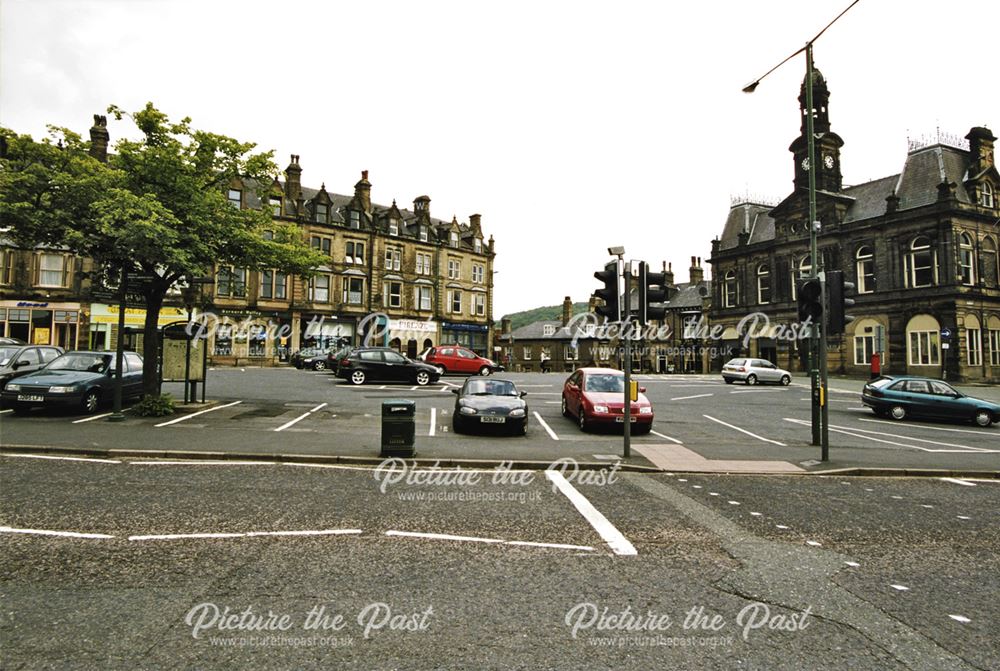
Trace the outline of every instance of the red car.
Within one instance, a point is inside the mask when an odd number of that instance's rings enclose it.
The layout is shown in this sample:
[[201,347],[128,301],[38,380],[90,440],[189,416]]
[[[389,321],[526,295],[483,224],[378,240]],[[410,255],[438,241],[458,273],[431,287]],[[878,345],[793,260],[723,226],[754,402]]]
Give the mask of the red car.
[[[575,417],[581,429],[585,431],[595,426],[612,426],[624,424],[624,372],[607,368],[579,368],[566,380],[562,393],[562,414],[567,417]],[[645,393],[645,388],[640,388],[637,401],[631,403],[632,434],[645,434],[651,430],[654,417],[653,409]]]
[[426,363],[436,366],[442,375],[450,373],[487,375],[504,369],[491,360],[480,356],[471,350],[459,345],[439,345],[428,350],[424,358]]

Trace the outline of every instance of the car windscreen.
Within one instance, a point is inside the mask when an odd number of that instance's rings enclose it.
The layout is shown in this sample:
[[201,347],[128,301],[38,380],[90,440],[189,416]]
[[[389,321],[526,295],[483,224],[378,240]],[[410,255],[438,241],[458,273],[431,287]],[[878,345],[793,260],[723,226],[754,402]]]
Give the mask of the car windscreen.
[[20,348],[18,347],[0,347],[0,366],[5,366],[11,363],[14,356],[16,355]]
[[465,394],[473,395],[518,396],[517,392],[513,383],[503,380],[484,380],[476,379],[467,382]]
[[585,391],[590,392],[600,392],[611,393],[624,391],[624,376],[612,374],[594,374],[587,376],[585,384]]
[[105,371],[112,363],[112,356],[108,354],[75,353],[61,356],[54,360],[44,368],[48,371],[61,370],[80,371],[100,373]]

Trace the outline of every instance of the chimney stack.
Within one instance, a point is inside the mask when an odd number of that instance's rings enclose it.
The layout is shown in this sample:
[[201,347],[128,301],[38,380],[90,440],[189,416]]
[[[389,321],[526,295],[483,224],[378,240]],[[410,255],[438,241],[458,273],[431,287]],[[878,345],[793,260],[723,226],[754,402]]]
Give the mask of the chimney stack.
[[431,199],[425,195],[416,197],[413,202],[414,211],[419,219],[426,219],[429,224],[429,217],[430,219],[429,204]]
[[501,320],[501,335],[509,335],[511,332],[511,327],[512,323],[510,318],[504,316]]
[[562,307],[562,325],[565,326],[569,323],[572,318],[573,306],[571,298],[567,295],[564,299]]
[[701,267],[701,261],[700,257],[691,256],[691,267],[689,270],[690,282],[693,286],[702,283],[704,278],[703,271]]
[[364,212],[371,213],[371,197],[370,199],[371,184],[368,180],[368,171],[363,169],[361,179],[355,186],[355,201],[360,204]]
[[469,214],[470,229],[475,232],[481,234],[481,214]]
[[102,162],[106,162],[108,146],[110,137],[107,128],[107,123],[106,116],[94,114],[94,124],[90,130],[91,145],[88,153],[94,158]]
[[302,170],[299,164],[299,155],[291,155],[289,164],[285,171],[286,180],[285,185],[285,189],[286,203],[291,203],[300,200],[302,195],[301,188],[301,176]]
[[663,272],[665,276],[665,282],[667,286],[674,286],[674,275],[672,271],[672,263],[668,263],[664,261],[663,264]]

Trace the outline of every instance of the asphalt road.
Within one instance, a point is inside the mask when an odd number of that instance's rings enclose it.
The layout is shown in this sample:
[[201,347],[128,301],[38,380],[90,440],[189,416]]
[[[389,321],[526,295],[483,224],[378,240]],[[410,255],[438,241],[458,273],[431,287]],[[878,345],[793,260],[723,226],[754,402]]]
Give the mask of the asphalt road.
[[604,473],[602,482],[535,473],[452,472],[450,482],[438,471],[380,473],[358,468],[139,460],[67,460],[0,455],[0,666],[6,669],[362,668],[367,669],[491,668],[878,669],[1000,669],[1000,515],[1000,484],[995,481]]
[[[376,457],[379,453],[381,402],[402,397],[416,401],[416,449],[422,458],[521,459],[547,461],[567,457],[589,462],[622,453],[622,437],[613,433],[584,433],[560,413],[561,374],[505,374],[529,394],[530,425],[527,437],[455,436],[450,426],[454,397],[449,391],[463,382],[461,377],[445,377],[442,383],[419,389],[408,385],[367,385],[357,388],[326,373],[285,369],[220,369],[210,372],[208,396],[218,403],[207,412],[166,419],[137,418],[118,424],[68,413],[35,412],[26,418],[0,413],[3,444],[111,449],[224,451],[258,454],[331,454]],[[820,449],[811,444],[809,391],[800,377],[789,387],[725,385],[718,376],[670,376],[637,376],[657,411],[653,434],[633,438],[632,463],[677,470],[726,471],[752,470],[811,471],[844,468],[925,468],[976,471],[1000,471],[1000,425],[982,429],[967,423],[880,420],[859,403],[860,382],[835,381],[830,396],[830,461],[820,464]],[[1000,398],[1000,389],[972,388],[964,391],[994,399]],[[182,395],[178,385],[165,385],[176,396]]]

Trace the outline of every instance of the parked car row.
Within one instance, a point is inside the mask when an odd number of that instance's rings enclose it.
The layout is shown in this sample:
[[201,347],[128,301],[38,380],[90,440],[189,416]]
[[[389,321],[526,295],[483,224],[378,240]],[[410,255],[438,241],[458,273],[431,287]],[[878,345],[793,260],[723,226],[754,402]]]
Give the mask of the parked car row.
[[[34,407],[59,407],[75,409],[86,414],[92,414],[104,403],[112,399],[116,375],[116,353],[111,351],[70,351],[52,358],[42,367],[7,382],[2,393],[3,402],[17,414],[24,414]],[[143,360],[138,354],[128,351],[123,353],[122,386],[122,399],[136,398],[142,395],[142,382]],[[40,350],[57,348],[28,347],[21,350],[35,349]],[[39,352],[40,357],[48,356],[50,352]]]

